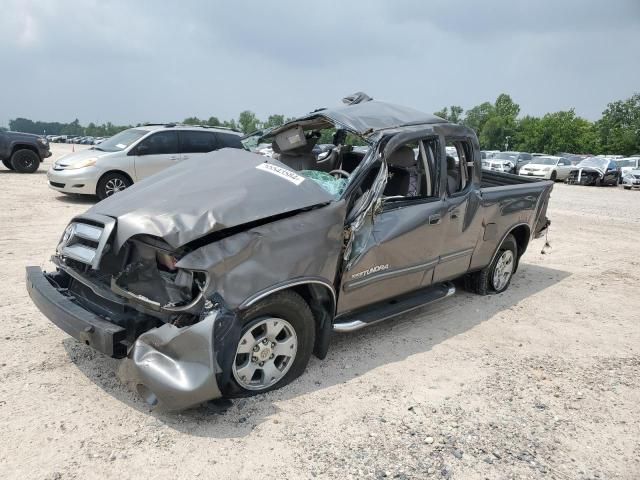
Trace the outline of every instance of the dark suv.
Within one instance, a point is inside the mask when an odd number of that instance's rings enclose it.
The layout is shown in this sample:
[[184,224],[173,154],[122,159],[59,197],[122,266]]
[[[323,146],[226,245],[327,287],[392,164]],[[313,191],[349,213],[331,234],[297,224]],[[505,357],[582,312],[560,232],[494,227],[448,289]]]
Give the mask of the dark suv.
[[21,173],[32,173],[36,171],[44,158],[51,156],[48,139],[34,134],[8,131],[9,132],[0,132],[0,159],[6,168]]

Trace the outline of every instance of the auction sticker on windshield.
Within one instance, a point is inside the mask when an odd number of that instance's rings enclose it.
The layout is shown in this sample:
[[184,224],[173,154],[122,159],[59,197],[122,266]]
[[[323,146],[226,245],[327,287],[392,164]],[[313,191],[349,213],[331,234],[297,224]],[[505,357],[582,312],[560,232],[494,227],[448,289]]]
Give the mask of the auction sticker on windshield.
[[305,179],[305,177],[299,175],[292,171],[282,167],[272,164],[267,163],[263,163],[255,167],[258,169],[265,171],[281,177],[290,182],[296,185],[300,185]]

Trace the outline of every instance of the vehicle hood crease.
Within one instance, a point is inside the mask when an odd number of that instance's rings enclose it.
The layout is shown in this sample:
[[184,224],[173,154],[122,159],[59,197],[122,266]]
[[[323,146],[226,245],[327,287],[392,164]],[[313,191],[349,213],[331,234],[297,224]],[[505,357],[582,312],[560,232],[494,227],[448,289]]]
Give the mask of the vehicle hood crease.
[[[117,220],[116,233],[113,248],[117,251],[131,236],[145,234],[161,238],[173,248],[178,248],[207,234],[274,216],[331,202],[335,198],[314,181],[300,177],[293,171],[278,161],[238,149],[223,149],[207,155],[182,162],[137,183],[131,187],[96,204],[87,212],[109,216]],[[272,172],[256,168],[266,162],[287,170],[299,183]]]

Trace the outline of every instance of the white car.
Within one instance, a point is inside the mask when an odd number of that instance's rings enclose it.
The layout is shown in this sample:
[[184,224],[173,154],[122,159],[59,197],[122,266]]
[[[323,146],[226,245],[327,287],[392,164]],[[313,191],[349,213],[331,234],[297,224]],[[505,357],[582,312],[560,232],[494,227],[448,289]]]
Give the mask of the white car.
[[136,182],[187,159],[206,156],[208,152],[227,147],[242,149],[241,133],[227,129],[168,124],[159,125],[155,124],[127,129],[86,150],[79,151],[62,157],[54,163],[48,172],[48,183],[51,188],[64,193],[97,195],[101,200],[122,190]]
[[640,157],[626,157],[616,161],[621,173],[621,178],[623,178],[626,172],[629,172],[633,170],[640,170]]
[[556,180],[563,180],[567,178],[573,166],[569,160],[564,157],[550,156],[542,156],[540,157],[534,157],[531,162],[521,167],[519,175],[524,176],[532,176],[555,181]]
[[622,184],[624,188],[628,190],[631,189],[636,188],[640,189],[640,168],[635,168],[637,169],[632,169],[624,171],[622,175]]

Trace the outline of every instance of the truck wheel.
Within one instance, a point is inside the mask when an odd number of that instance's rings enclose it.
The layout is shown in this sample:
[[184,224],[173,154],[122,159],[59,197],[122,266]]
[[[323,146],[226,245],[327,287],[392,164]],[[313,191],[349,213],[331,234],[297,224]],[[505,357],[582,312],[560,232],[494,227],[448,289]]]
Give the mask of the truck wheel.
[[5,167],[10,170],[13,170],[13,165],[12,167],[11,160],[9,159],[3,159],[2,162]]
[[25,149],[20,149],[15,151],[11,158],[12,169],[19,173],[31,173],[35,172],[38,168],[40,163],[40,159],[38,155],[31,150]]
[[472,273],[465,276],[465,287],[468,291],[482,295],[486,295],[492,293],[502,293],[508,288],[517,264],[517,243],[513,235],[509,234],[505,239],[499,248],[491,264],[487,267],[477,272]]
[[248,309],[244,315],[244,325],[235,350],[235,357],[232,364],[232,384],[225,388],[225,396],[235,397],[250,396],[280,388],[288,384],[304,372],[313,349],[315,333],[314,317],[308,305],[300,295],[292,291],[283,291],[275,294]]
[[97,185],[96,194],[100,200],[102,200],[110,196],[131,186],[132,182],[128,177],[122,174],[114,172],[110,172],[102,176]]

